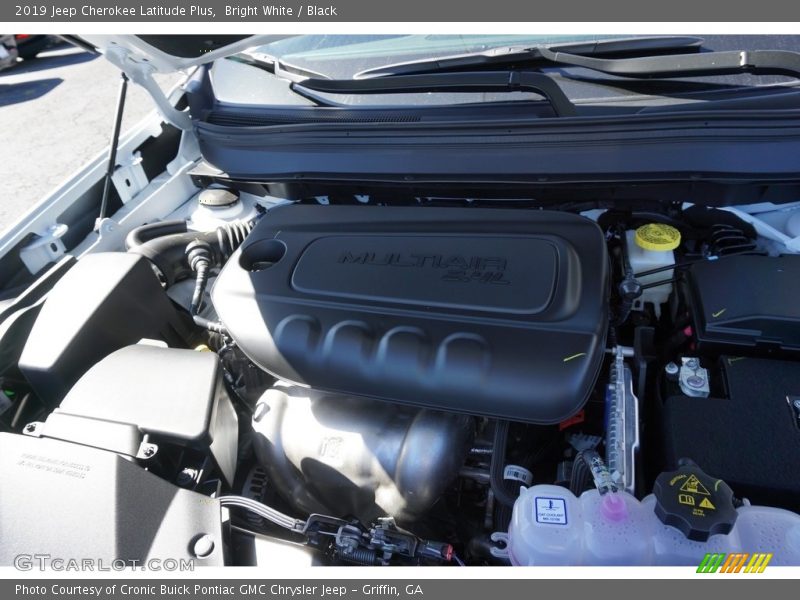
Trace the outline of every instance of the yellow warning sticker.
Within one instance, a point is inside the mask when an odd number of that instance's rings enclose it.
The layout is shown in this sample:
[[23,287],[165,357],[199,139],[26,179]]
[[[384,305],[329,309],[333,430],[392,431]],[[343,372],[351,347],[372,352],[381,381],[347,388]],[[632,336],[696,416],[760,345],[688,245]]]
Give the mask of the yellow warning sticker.
[[671,479],[669,483],[671,487],[674,487],[677,483],[686,478],[686,474],[679,474],[677,475]]
[[681,487],[680,490],[686,492],[700,494],[710,496],[710,492],[708,490],[700,481],[695,475],[691,475]]
[[715,506],[710,501],[708,498],[703,498],[703,499],[700,503],[700,507],[708,509],[715,510]]

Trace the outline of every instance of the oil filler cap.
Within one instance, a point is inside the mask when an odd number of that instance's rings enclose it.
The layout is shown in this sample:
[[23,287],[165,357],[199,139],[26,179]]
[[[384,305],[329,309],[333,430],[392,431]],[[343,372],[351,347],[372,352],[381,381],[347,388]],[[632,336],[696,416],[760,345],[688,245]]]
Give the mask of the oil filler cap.
[[738,514],[734,505],[733,491],[724,481],[709,476],[691,461],[683,459],[679,468],[675,471],[661,473],[656,479],[653,490],[656,500],[655,513],[663,523],[679,530],[690,540],[704,542],[712,535],[729,533],[735,524]]
[[636,244],[644,250],[657,251],[669,251],[673,250],[679,246],[681,241],[681,235],[679,230],[672,226],[660,223],[650,223],[639,227],[635,231],[634,239]]

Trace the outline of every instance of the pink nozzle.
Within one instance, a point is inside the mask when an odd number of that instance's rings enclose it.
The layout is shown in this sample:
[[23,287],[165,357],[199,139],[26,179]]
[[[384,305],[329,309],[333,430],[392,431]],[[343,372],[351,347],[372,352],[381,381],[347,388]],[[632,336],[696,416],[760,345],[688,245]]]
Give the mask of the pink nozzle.
[[608,520],[616,522],[622,521],[626,519],[628,515],[627,506],[621,494],[617,493],[610,493],[602,496],[601,507],[601,514]]

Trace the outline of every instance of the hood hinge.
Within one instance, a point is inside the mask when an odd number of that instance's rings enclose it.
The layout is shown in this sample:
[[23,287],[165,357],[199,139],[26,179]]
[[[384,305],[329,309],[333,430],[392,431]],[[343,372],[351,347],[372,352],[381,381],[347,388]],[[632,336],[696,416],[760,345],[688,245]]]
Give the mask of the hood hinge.
[[133,56],[128,49],[118,46],[108,47],[105,53],[106,58],[125,73],[132,81],[145,89],[155,102],[160,113],[165,120],[172,125],[182,130],[190,130],[192,125],[188,112],[180,111],[173,106],[161,88],[153,78],[155,68],[142,58]]

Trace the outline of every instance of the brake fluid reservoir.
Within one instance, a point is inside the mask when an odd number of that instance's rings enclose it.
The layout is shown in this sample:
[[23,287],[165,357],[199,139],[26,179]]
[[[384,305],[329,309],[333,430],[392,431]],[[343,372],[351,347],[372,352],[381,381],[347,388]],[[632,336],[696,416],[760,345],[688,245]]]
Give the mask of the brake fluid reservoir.
[[[633,230],[627,230],[626,235],[628,259],[635,274],[655,269],[670,267],[675,263],[674,249],[680,245],[681,235],[677,229],[669,225],[657,223],[650,223]],[[657,316],[660,316],[661,305],[667,301],[672,290],[672,283],[667,283],[655,287],[643,289],[641,296],[637,299],[634,308],[640,308],[645,303],[653,303]],[[673,276],[673,269],[668,268],[657,273],[636,278],[642,286],[664,280],[670,280]]]

